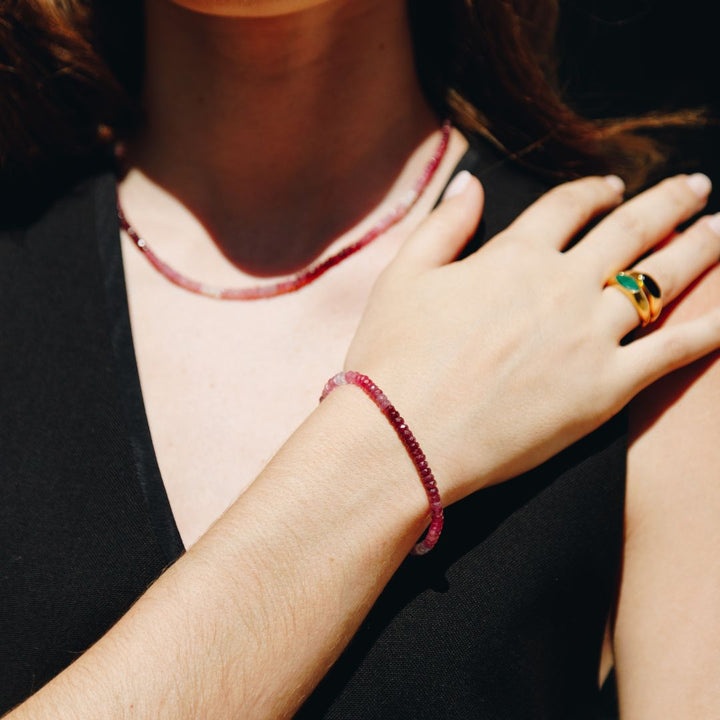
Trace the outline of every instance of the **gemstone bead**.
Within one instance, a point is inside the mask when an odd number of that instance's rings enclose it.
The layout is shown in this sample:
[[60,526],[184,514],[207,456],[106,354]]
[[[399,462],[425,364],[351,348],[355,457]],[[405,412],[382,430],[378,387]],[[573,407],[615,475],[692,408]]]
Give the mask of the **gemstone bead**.
[[221,300],[254,300],[273,297],[297,291],[304,287],[341,262],[366,246],[393,226],[405,218],[427,188],[448,148],[451,131],[451,124],[449,120],[443,123],[440,140],[436,149],[413,186],[393,210],[385,216],[362,236],[330,257],[306,269],[287,279],[261,286],[242,288],[223,288],[208,285],[189,278],[176,271],[154,253],[137,231],[128,221],[119,202],[117,206],[117,215],[122,228],[155,269],[175,285],[194,293]]

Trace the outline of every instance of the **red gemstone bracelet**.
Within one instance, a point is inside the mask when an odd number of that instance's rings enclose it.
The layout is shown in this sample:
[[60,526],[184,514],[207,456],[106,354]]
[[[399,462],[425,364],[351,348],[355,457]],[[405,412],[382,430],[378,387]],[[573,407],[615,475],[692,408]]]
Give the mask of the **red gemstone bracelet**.
[[351,384],[358,386],[372,399],[393,427],[409,454],[427,494],[430,510],[430,524],[425,535],[413,548],[412,555],[423,555],[430,551],[437,542],[444,523],[443,508],[436,482],[432,471],[428,465],[426,458],[413,434],[399,413],[379,387],[367,376],[354,371],[344,371],[333,376],[326,384],[320,398],[321,403],[330,392],[340,385]]

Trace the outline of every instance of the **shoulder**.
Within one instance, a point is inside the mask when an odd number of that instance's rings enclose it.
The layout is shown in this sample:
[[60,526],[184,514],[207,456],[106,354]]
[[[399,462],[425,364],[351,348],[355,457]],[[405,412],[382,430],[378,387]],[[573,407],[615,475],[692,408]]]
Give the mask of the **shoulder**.
[[115,198],[115,180],[111,174],[103,173],[88,176],[69,186],[58,189],[52,197],[44,196],[42,204],[31,200],[16,209],[5,205],[0,213],[0,325],[6,330],[17,326],[18,338],[23,335],[22,322],[33,324],[38,317],[48,317],[48,309],[65,303],[68,293],[74,293],[101,275],[98,253],[100,233],[118,232]]
[[54,177],[40,174],[36,176],[17,178],[0,173],[0,239],[7,241],[18,238],[37,227],[49,225],[60,225],[82,215],[87,215],[89,206],[114,206],[116,181],[113,173],[104,168],[89,172],[62,177]]

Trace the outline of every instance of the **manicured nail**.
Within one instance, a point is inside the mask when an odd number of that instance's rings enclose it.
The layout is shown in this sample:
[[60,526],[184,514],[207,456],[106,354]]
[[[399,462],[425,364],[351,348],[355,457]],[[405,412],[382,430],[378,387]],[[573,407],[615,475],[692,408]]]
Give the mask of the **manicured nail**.
[[709,194],[712,188],[711,180],[704,174],[700,173],[696,173],[686,177],[686,182],[694,193],[700,197],[704,198]]
[[720,235],[720,213],[717,213],[710,218],[708,222],[708,227],[717,234]]
[[461,194],[465,190],[469,183],[471,175],[468,171],[463,170],[451,181],[443,195],[443,201]]
[[605,181],[614,189],[618,192],[623,193],[626,187],[624,181],[619,176],[615,175],[609,175],[605,177]]

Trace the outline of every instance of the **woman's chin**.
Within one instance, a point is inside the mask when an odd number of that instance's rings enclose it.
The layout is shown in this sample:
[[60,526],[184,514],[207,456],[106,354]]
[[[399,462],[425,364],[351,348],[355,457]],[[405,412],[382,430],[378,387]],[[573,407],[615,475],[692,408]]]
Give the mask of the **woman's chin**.
[[231,17],[273,17],[298,12],[333,0],[171,0],[174,4],[193,11],[211,15]]

